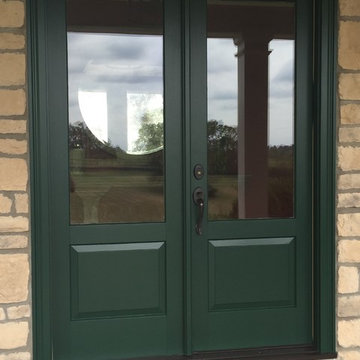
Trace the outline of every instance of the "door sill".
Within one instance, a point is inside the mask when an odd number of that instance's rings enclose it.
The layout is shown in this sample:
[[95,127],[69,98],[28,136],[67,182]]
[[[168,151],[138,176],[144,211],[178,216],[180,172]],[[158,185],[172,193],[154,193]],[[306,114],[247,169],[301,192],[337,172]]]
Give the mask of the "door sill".
[[322,354],[318,353],[313,346],[280,346],[282,347],[253,348],[238,350],[217,351],[207,352],[197,352],[188,356],[183,355],[165,356],[156,356],[136,358],[132,358],[131,360],[244,360],[248,359],[265,360],[305,360],[328,359],[337,359],[337,352]]

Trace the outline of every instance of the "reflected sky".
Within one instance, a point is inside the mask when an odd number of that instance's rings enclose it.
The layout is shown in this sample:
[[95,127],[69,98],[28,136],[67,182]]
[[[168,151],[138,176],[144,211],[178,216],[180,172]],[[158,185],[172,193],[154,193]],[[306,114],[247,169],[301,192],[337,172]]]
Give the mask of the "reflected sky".
[[[133,94],[144,94],[148,100],[150,109],[154,110],[154,101],[161,109],[163,105],[159,97],[163,98],[163,37],[154,35],[99,34],[95,33],[69,32],[68,37],[69,106],[69,119],[71,123],[81,122],[83,118],[79,105],[79,91],[86,92],[98,92],[103,98],[106,93],[108,108],[106,112],[107,120],[107,137],[102,133],[102,139],[106,139],[114,145],[131,152],[134,136],[127,135],[128,123],[128,99],[133,98]],[[293,144],[293,123],[294,101],[293,89],[294,83],[294,40],[272,40],[269,45],[270,54],[269,61],[269,145]],[[208,39],[208,119],[221,120],[224,124],[236,126],[237,122],[237,67],[236,48],[232,39]],[[145,112],[148,107],[144,104]]]
[[295,51],[294,46],[294,40],[274,40],[269,43],[269,50],[271,50],[269,57],[269,107],[268,112],[269,120],[268,139],[269,145],[290,145],[294,143],[294,83],[294,55]]
[[[95,33],[68,32],[68,39],[69,105],[69,122],[74,123],[81,122],[84,118],[90,129],[99,140],[108,142],[128,152],[132,152],[136,138],[131,132],[136,132],[141,125],[141,118],[147,111],[162,110],[163,86],[163,36],[152,35],[99,34]],[[84,107],[88,107],[91,114],[97,110],[101,129],[95,126],[93,121],[87,121],[89,116],[85,116]],[[99,109],[104,103],[104,96],[106,96],[107,109]],[[142,113],[133,109],[135,101],[139,102],[138,107]],[[99,101],[96,100],[98,94]]]
[[[268,141],[269,145],[288,145],[293,144],[294,93],[294,40],[274,40],[269,43],[269,50],[271,50],[269,57],[269,97],[268,120]],[[224,125],[237,126],[237,76],[237,59],[235,55],[237,50],[232,39],[210,38],[208,41],[208,119],[221,121]]]

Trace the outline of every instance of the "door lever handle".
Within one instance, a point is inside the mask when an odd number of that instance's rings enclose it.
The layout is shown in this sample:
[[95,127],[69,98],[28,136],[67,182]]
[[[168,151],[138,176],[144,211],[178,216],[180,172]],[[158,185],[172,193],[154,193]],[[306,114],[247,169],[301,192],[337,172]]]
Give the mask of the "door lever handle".
[[203,220],[205,203],[204,202],[204,191],[199,187],[198,187],[194,190],[193,195],[193,200],[195,204],[198,208],[198,214],[197,221],[195,226],[195,230],[198,235],[202,235],[202,224]]

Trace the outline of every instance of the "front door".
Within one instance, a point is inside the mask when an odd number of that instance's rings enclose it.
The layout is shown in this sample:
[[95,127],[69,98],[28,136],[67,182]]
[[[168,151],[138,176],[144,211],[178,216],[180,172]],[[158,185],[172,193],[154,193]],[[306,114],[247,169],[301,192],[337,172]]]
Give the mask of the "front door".
[[121,359],[142,357],[203,354],[258,348],[274,349],[311,346],[313,342],[312,287],[312,80],[312,0],[301,1],[139,0],[51,0],[47,2],[48,36],[49,165],[51,237],[53,359]]

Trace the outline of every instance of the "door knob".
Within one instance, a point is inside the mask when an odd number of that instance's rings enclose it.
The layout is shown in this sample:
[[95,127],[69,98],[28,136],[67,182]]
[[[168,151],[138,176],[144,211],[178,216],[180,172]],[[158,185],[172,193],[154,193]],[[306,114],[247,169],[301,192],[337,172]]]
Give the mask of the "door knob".
[[198,187],[194,189],[193,194],[193,200],[198,209],[198,214],[197,221],[195,226],[195,230],[198,235],[202,235],[202,225],[204,213],[204,208],[205,204],[204,199],[204,192],[202,188]]

